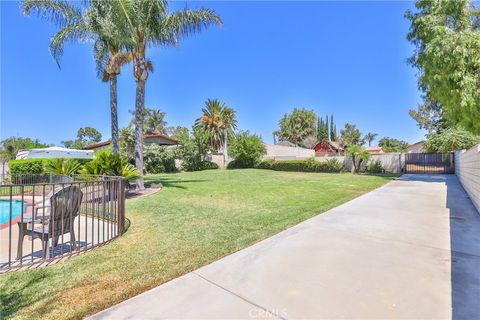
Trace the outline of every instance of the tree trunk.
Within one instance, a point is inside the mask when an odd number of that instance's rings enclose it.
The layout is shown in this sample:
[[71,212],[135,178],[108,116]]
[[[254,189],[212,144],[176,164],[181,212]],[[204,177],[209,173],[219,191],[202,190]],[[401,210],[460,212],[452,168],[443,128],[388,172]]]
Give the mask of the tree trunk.
[[110,98],[111,120],[111,134],[112,146],[113,154],[119,154],[119,148],[118,141],[119,137],[118,130],[118,125],[117,102],[117,74],[110,74]]
[[136,182],[137,185],[137,189],[141,190],[145,189],[144,185],[143,174],[144,165],[143,154],[143,134],[144,112],[145,86],[145,81],[138,80],[136,83],[137,84],[136,89],[135,119],[135,150],[134,154],[135,158],[135,165],[141,176]]
[[224,156],[224,163],[225,167],[227,166],[228,156],[228,138],[227,133],[225,133],[224,138],[224,148],[223,152]]

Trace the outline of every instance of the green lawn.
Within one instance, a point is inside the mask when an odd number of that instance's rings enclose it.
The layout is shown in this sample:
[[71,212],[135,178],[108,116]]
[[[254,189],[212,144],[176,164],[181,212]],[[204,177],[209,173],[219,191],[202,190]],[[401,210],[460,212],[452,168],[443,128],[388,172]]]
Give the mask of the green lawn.
[[131,227],[124,236],[105,246],[49,267],[0,275],[0,317],[27,319],[42,317],[52,319],[76,319],[89,315],[243,248],[382,185],[393,178],[361,175],[282,172],[266,170],[245,169],[241,170],[218,170],[150,176],[146,179],[151,182],[161,182],[164,187],[159,193],[145,198],[127,201],[127,216],[131,221]]

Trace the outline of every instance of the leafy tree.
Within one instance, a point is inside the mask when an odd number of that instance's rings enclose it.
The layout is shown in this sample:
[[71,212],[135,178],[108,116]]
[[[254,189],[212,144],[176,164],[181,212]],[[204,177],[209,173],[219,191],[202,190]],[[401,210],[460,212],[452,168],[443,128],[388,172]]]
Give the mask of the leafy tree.
[[201,128],[194,127],[192,136],[186,135],[181,136],[179,139],[180,146],[177,149],[177,154],[178,158],[182,160],[182,169],[188,171],[194,171],[201,170],[205,169],[205,158],[210,148],[209,143],[209,138],[207,132]]
[[360,135],[362,135],[360,131],[356,126],[355,124],[346,123],[344,128],[340,132],[340,138],[343,145],[347,147],[350,146],[358,145],[360,146],[364,144],[364,142]]
[[175,160],[176,155],[175,152],[167,150],[165,147],[155,144],[145,145],[144,151],[145,165],[145,169],[147,173],[155,174],[165,172],[172,172],[176,171]]
[[75,143],[75,141],[71,140],[64,140],[66,141],[61,141],[61,144],[66,148],[73,148]]
[[308,136],[313,135],[316,133],[315,125],[317,121],[317,117],[314,111],[305,109],[299,109],[295,108],[291,114],[285,114],[282,118],[279,123],[280,129],[278,133],[278,137],[283,141],[288,141],[297,145],[301,145],[302,141]]
[[[147,58],[147,48],[158,46],[178,46],[180,38],[196,33],[213,24],[222,25],[222,21],[212,10],[204,8],[196,9],[184,9],[170,13],[168,9],[168,2],[161,0],[140,1],[134,0],[126,0],[122,1],[104,1],[111,3],[113,15],[112,23],[123,37],[123,44],[133,56],[133,72],[136,83],[135,125],[135,163],[138,170],[142,171],[144,166],[143,161],[143,135],[145,87],[149,72],[153,70],[152,62]],[[142,177],[137,182],[138,189],[144,189]]]
[[432,102],[442,109],[441,116],[448,122],[448,126],[463,127],[475,134],[480,134],[480,92],[477,87],[480,82],[479,64],[480,58],[480,51],[477,46],[480,41],[480,33],[478,25],[480,11],[470,0],[447,1],[441,0],[417,0],[415,12],[407,11],[406,16],[411,22],[410,31],[407,37],[415,47],[415,51],[409,62],[421,72],[418,80],[420,89],[425,93],[426,97],[425,103],[428,111]]
[[203,129],[207,134],[209,138],[209,143],[212,148],[218,151],[223,148],[223,153],[226,162],[228,158],[227,149],[228,151],[228,136],[234,134],[234,130],[236,129],[237,123],[235,112],[232,108],[230,108],[222,101],[215,99],[209,99],[205,102],[205,106],[202,110],[202,116],[195,120],[195,127],[199,129]]
[[119,143],[121,157],[125,159],[130,163],[134,164],[134,158],[135,134],[134,129],[130,128],[131,127],[126,127],[121,130],[121,136],[122,138]]
[[425,129],[430,133],[434,132],[438,132],[446,128],[447,124],[443,116],[443,112],[442,105],[438,102],[433,102],[424,96],[424,100],[422,104],[418,105],[417,110],[413,109],[409,110],[409,114],[417,123],[420,129]]
[[403,153],[408,151],[408,149],[409,143],[405,141],[387,137],[385,137],[379,140],[379,146],[382,147],[385,152],[394,152]]
[[253,168],[259,162],[261,158],[266,152],[266,148],[260,136],[255,134],[251,134],[247,131],[237,134],[230,147],[230,152],[235,160],[234,161],[235,164],[229,167],[233,166],[237,168]]
[[375,140],[378,135],[377,133],[370,133],[370,132],[365,135],[364,139],[368,144],[369,148],[371,146],[371,142]]
[[77,140],[81,142],[83,144],[82,145],[86,146],[100,142],[102,138],[102,134],[99,131],[92,127],[83,127],[85,128],[80,128],[77,132]]
[[169,130],[171,133],[171,137],[179,141],[189,136],[189,129],[185,127],[180,126],[176,126],[178,127],[172,128]]
[[457,150],[469,149],[480,142],[480,137],[473,134],[463,129],[455,128],[449,128],[438,132],[433,132],[427,135],[427,139],[424,144],[424,149],[428,152],[451,152]]
[[317,138],[314,136],[306,136],[308,137],[304,138],[301,144],[304,147],[309,149],[313,149],[316,145],[318,142]]
[[4,157],[10,160],[14,160],[19,150],[28,149],[39,148],[43,148],[48,147],[48,145],[40,142],[38,139],[25,138],[19,137],[10,137],[0,142],[0,149]]
[[352,144],[347,147],[345,151],[346,151],[347,155],[351,156],[353,166],[352,168],[354,172],[359,172],[362,167],[362,164],[367,163],[371,156],[368,152],[361,147],[362,146]]

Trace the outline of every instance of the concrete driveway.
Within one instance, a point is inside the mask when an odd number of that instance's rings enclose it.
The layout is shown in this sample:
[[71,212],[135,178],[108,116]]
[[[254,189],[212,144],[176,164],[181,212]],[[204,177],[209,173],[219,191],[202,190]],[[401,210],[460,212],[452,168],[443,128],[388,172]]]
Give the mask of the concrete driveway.
[[406,175],[382,187],[245,249],[126,301],[95,315],[91,319],[220,319],[269,318],[296,319],[367,318],[480,319],[480,217],[454,175]]

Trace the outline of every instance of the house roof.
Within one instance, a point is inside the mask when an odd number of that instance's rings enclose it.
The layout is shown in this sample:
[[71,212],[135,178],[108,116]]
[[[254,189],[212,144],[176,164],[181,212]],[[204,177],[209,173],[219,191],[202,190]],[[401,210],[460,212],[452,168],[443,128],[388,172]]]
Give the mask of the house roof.
[[408,146],[409,148],[417,145],[423,145],[425,141],[423,140],[421,141],[419,141]]
[[292,147],[296,147],[296,145],[288,141],[281,141],[276,144],[277,145]]
[[337,142],[335,141],[323,140],[321,141],[315,145],[314,149],[316,150],[319,145],[323,143],[328,143],[332,149],[336,150],[337,151],[342,151],[344,150],[342,146]]
[[[171,142],[174,144],[178,144],[178,140],[172,138],[166,135],[162,134],[145,134],[144,136],[144,140],[149,139],[161,138]],[[95,144],[87,146],[82,149],[86,150],[90,150],[95,149],[102,147],[107,146],[111,144],[111,139]],[[120,136],[119,140],[122,140],[123,138],[124,137]]]
[[370,147],[365,147],[364,150],[370,153],[379,153],[384,152],[383,148],[379,146],[374,146]]

